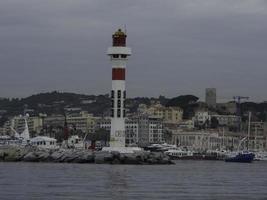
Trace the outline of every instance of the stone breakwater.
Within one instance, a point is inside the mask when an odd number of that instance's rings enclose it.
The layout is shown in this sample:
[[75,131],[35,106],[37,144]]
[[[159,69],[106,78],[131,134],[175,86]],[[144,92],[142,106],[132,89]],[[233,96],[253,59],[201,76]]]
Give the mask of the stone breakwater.
[[143,151],[132,153],[107,152],[103,151],[96,151],[73,149],[60,149],[54,150],[40,149],[29,147],[25,148],[13,147],[6,148],[0,149],[0,162],[44,162],[67,163],[84,163],[107,164],[140,164],[138,165],[147,164],[151,165],[156,164],[173,164],[169,157],[161,153]]

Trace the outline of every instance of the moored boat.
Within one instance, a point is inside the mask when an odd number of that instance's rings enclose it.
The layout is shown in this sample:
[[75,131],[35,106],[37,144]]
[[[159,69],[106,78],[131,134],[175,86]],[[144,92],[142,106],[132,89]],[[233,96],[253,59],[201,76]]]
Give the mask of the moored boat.
[[267,161],[267,152],[255,152],[255,156],[254,160],[257,161]]
[[[248,130],[247,137],[244,137],[239,143],[238,150],[237,152],[233,152],[225,158],[225,161],[228,162],[233,162],[246,163],[250,163],[254,160],[255,156],[255,154],[249,151],[249,147],[250,131],[251,116],[251,112],[249,112],[248,123]],[[239,151],[241,144],[245,141],[247,141],[247,150],[245,151]]]
[[165,154],[169,156],[171,159],[176,160],[182,159],[187,160],[193,159],[194,157],[194,153],[191,151],[180,149],[171,149],[165,152]]
[[246,163],[250,163],[254,160],[255,154],[250,152],[236,152],[232,153],[225,158],[225,162],[235,162]]

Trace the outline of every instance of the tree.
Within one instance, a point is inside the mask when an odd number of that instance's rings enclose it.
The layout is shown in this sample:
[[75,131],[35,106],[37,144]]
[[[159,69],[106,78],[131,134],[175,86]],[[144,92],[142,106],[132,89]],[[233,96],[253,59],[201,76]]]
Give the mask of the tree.
[[217,118],[215,117],[211,117],[210,126],[210,127],[214,129],[218,128],[219,124],[219,122]]
[[190,119],[194,114],[194,109],[198,106],[196,102],[197,102],[199,98],[193,95],[183,95],[171,99],[167,102],[166,106],[169,107],[179,107],[183,109],[183,118],[186,119]]
[[0,116],[0,127],[2,127],[7,120],[8,122],[8,118],[6,116],[2,116],[1,118]]
[[186,107],[190,104],[192,104],[197,102],[199,98],[193,95],[182,95],[177,97],[176,97],[169,100],[166,105],[168,107],[180,107],[182,108]]

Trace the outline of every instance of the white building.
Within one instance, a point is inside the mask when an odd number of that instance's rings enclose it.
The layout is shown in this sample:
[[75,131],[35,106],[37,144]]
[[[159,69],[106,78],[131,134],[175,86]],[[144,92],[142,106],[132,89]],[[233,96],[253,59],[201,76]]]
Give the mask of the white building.
[[131,145],[136,144],[134,145],[138,144],[138,119],[133,118],[133,119],[126,118],[125,123],[126,128],[125,126],[126,142],[126,144]]
[[257,151],[266,151],[267,149],[267,123],[261,122],[257,121],[259,122],[251,122],[250,129],[250,136],[249,145],[249,149]]
[[201,126],[209,122],[211,118],[208,112],[206,111],[199,111],[195,113],[194,119],[194,123],[199,126]]
[[182,122],[178,123],[178,127],[179,129],[183,129],[190,130],[195,128],[194,121],[195,120],[183,120],[185,121],[180,121]]
[[219,124],[219,126],[229,126],[227,127],[233,126],[237,126],[239,121],[239,118],[241,118],[235,115],[211,115],[210,118],[214,118],[213,117],[217,119]]
[[35,137],[31,139],[30,138],[30,143],[33,147],[34,146],[38,148],[49,149],[54,149],[58,148],[57,144],[57,140],[56,139],[44,136],[38,136],[36,137]]
[[95,132],[96,120],[97,118],[92,115],[94,114],[90,114],[84,111],[76,114],[72,114],[67,116],[67,121],[68,125],[76,128],[76,130],[80,130],[85,133],[93,133]]
[[65,118],[63,115],[50,115],[52,116],[48,116],[44,118],[44,127],[62,127],[64,126]]
[[[31,134],[35,132],[36,134],[40,133],[40,132],[43,127],[43,119],[40,117],[34,116],[36,117],[28,117],[27,119],[29,131]],[[14,116],[10,121],[10,126],[19,133],[22,133],[24,131],[25,127],[25,121],[23,116]]]
[[148,108],[146,112],[148,115],[163,119],[164,123],[176,124],[182,121],[183,115],[183,110],[179,107],[167,107],[163,106],[160,104],[155,104]]
[[[162,143],[164,142],[163,129],[163,123],[161,118],[154,117],[146,115],[142,115],[137,118],[126,118],[125,123],[125,129],[126,137],[125,141],[128,146],[135,145],[144,146],[148,145],[152,143]],[[99,128],[102,128],[106,130],[110,130],[111,125],[110,120],[109,118],[104,118],[99,121]]]
[[[138,119],[132,119],[126,118],[125,121],[125,139],[126,145],[130,146],[138,143]],[[104,118],[100,120],[99,121],[99,128],[102,128],[106,130],[110,131],[111,127],[111,119],[109,118]]]
[[0,135],[7,135],[7,131],[5,127],[0,127]]
[[148,124],[149,122],[149,143],[162,143],[164,141],[163,134],[163,126],[161,118],[155,117],[149,117]]
[[223,135],[218,132],[200,131],[185,131],[173,130],[172,133],[172,144],[179,146],[185,146],[195,150],[201,150],[203,151],[208,150],[229,149],[237,150],[239,144],[240,138],[235,136]]

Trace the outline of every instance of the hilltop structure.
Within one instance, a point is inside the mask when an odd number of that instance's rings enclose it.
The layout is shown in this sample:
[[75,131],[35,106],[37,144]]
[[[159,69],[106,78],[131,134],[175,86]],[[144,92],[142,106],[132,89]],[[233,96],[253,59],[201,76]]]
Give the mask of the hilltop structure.
[[206,92],[205,101],[208,106],[214,108],[216,108],[216,88],[206,88]]

